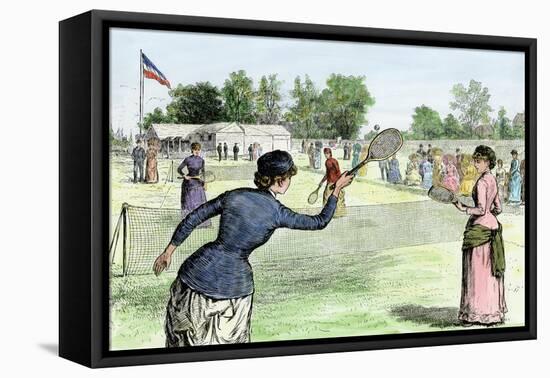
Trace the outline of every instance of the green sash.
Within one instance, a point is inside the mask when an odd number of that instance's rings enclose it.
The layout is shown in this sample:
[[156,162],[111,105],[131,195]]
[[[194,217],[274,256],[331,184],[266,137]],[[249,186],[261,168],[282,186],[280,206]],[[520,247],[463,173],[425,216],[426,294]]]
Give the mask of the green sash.
[[502,225],[498,222],[498,229],[493,230],[481,225],[475,225],[468,223],[465,230],[462,250],[465,251],[484,244],[490,242],[491,246],[492,273],[494,277],[499,277],[503,276],[505,269],[505,258],[503,241],[502,236]]

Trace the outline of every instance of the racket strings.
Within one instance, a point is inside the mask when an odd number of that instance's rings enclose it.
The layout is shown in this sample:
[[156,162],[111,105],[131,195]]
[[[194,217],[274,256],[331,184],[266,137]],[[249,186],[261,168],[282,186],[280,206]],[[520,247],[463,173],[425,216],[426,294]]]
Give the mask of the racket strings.
[[438,201],[438,202],[449,203],[453,202],[455,199],[455,194],[447,188],[439,186],[432,186],[428,192],[428,196],[432,199]]
[[379,160],[383,160],[388,158],[395,154],[399,150],[402,145],[403,141],[402,137],[399,131],[395,129],[387,129],[380,133],[371,143],[369,149],[369,154],[371,159]]

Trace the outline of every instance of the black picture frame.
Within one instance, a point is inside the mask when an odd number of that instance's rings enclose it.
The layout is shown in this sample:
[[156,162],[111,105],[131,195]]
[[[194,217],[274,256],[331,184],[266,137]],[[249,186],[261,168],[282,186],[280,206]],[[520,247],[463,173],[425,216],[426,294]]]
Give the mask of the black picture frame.
[[[537,39],[493,36],[443,33],[290,23],[93,10],[59,22],[59,167],[60,171],[59,282],[59,356],[90,367],[101,367],[257,357],[458,344],[535,339],[537,334],[536,303],[536,146]],[[389,44],[447,47],[493,50],[520,51],[525,53],[526,194],[525,221],[525,271],[525,327],[518,327],[354,337],[199,347],[185,349],[145,349],[130,351],[108,351],[109,302],[109,267],[107,254],[109,229],[109,169],[108,165],[109,85],[109,31],[111,27],[197,32],[342,41],[373,42]]]

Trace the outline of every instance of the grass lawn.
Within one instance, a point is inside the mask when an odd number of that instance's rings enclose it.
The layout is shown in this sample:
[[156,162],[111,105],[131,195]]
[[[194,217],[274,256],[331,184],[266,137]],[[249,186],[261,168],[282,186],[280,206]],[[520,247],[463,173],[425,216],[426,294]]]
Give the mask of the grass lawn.
[[[363,253],[359,252],[309,259],[284,260],[270,263],[259,263],[252,258],[255,275],[255,290],[252,322],[252,342],[416,332],[462,329],[456,322],[460,293],[461,255],[459,242],[454,242],[402,248]],[[164,274],[159,277],[147,276],[116,277],[111,280],[112,299],[111,349],[153,348],[164,346],[163,322],[169,287],[175,274]],[[507,262],[506,293],[509,312],[504,326],[523,325],[524,301],[524,269],[523,248],[511,243],[506,243]]]

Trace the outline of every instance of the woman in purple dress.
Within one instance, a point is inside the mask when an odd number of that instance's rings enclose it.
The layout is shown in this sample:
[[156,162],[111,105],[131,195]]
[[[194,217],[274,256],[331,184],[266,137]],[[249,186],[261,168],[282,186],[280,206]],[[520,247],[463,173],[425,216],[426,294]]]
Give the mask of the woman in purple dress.
[[[181,212],[182,218],[185,218],[188,214],[201,205],[206,202],[205,186],[204,179],[204,168],[205,164],[203,158],[200,156],[201,152],[201,147],[200,143],[192,143],[191,146],[192,155],[189,156],[182,161],[177,170],[178,172],[183,178],[181,193]],[[211,221],[207,220],[199,227],[208,227],[211,225]],[[186,175],[182,169],[187,168],[187,173]]]
[[496,155],[489,146],[477,146],[473,155],[474,165],[480,175],[475,185],[472,195],[475,205],[471,207],[464,205],[459,202],[455,205],[459,210],[470,215],[465,231],[462,249],[463,253],[462,288],[459,319],[466,326],[473,324],[491,325],[503,322],[505,313],[507,311],[504,293],[504,272],[505,268],[504,249],[502,238],[502,227],[496,217],[501,211],[501,205],[496,178],[490,173],[496,162]]

